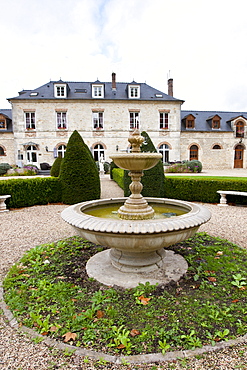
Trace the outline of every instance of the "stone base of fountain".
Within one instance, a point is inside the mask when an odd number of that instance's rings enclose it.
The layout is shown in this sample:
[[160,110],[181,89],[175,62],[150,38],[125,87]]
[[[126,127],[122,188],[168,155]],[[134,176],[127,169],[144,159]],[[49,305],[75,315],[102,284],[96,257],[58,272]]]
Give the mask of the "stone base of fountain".
[[168,250],[164,251],[164,255],[162,259],[162,266],[153,271],[147,272],[140,272],[140,268],[136,268],[136,272],[124,272],[114,267],[112,263],[112,256],[110,256],[111,250],[106,250],[91,257],[86,266],[88,276],[108,286],[112,286],[116,285],[127,289],[136,287],[140,283],[144,284],[148,281],[151,285],[160,284],[167,284],[172,281],[178,281],[187,271],[188,265],[185,259],[180,255],[176,254],[172,251]]

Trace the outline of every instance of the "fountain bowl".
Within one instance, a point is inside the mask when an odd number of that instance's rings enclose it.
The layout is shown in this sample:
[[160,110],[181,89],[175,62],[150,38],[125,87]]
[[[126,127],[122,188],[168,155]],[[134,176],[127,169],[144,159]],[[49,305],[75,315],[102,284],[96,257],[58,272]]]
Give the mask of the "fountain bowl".
[[131,171],[136,171],[147,170],[155,166],[161,158],[163,156],[159,153],[158,153],[136,152],[132,153],[124,153],[111,155],[110,157],[114,162],[117,166],[123,169]]
[[125,202],[126,198],[113,198],[89,201],[73,205],[63,210],[61,216],[68,223],[73,226],[77,234],[90,241],[96,244],[111,248],[107,251],[108,255],[109,263],[116,269],[124,273],[149,273],[162,267],[166,258],[166,248],[173,244],[180,242],[194,235],[198,229],[200,225],[206,222],[210,219],[211,215],[208,209],[197,204],[172,199],[147,197],[146,200],[150,203],[176,207],[185,211],[186,213],[175,217],[159,219],[139,220],[131,220],[104,218],[92,216],[84,212],[96,207]]

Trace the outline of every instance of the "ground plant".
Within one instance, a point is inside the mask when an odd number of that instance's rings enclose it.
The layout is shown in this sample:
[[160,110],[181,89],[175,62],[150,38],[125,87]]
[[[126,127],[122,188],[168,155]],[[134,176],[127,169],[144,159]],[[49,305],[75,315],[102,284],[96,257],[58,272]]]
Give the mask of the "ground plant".
[[48,244],[38,246],[25,254],[20,261],[13,266],[4,281],[4,294],[6,303],[21,324],[33,328],[44,336],[49,336],[73,345],[112,354],[136,354],[160,352],[195,348],[244,335],[247,331],[247,251],[225,240],[212,237],[204,233],[198,233],[192,238],[169,248],[182,255],[187,260],[189,267],[187,273],[177,282],[171,282],[166,285],[139,284],[136,288],[125,290],[117,286],[107,287],[87,276],[85,266],[89,258],[104,248],[77,237],[74,237]]

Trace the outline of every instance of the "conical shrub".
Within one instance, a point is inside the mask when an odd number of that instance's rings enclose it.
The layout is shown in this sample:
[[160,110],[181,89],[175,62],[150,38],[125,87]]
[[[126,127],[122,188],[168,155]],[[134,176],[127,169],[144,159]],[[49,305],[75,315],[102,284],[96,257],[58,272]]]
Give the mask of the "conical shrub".
[[95,162],[89,149],[76,129],[70,137],[63,160],[61,164],[59,179],[60,178],[62,189],[62,201],[66,204],[73,204],[81,202],[100,198],[100,181],[99,174]]

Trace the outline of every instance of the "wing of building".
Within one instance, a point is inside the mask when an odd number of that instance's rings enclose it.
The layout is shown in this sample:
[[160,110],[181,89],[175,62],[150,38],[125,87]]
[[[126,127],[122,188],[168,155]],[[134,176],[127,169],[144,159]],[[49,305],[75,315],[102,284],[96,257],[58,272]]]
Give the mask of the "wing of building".
[[32,163],[38,166],[43,162],[52,164],[57,156],[64,156],[68,140],[73,130],[78,130],[85,142],[91,150],[95,160],[103,159],[109,162],[109,156],[117,151],[126,151],[130,132],[137,128],[148,133],[157,149],[163,156],[163,162],[173,162],[190,159],[199,159],[202,163],[204,168],[230,168],[237,167],[246,168],[247,162],[245,153],[246,149],[244,142],[246,136],[247,118],[247,112],[222,112],[182,111],[181,107],[184,101],[173,97],[173,79],[168,79],[168,94],[162,92],[144,83],[138,83],[134,81],[127,83],[116,81],[116,74],[112,73],[111,82],[81,82],[51,81],[33,90],[22,90],[18,96],[8,99],[13,109],[0,109],[0,163],[4,162],[21,166]]

